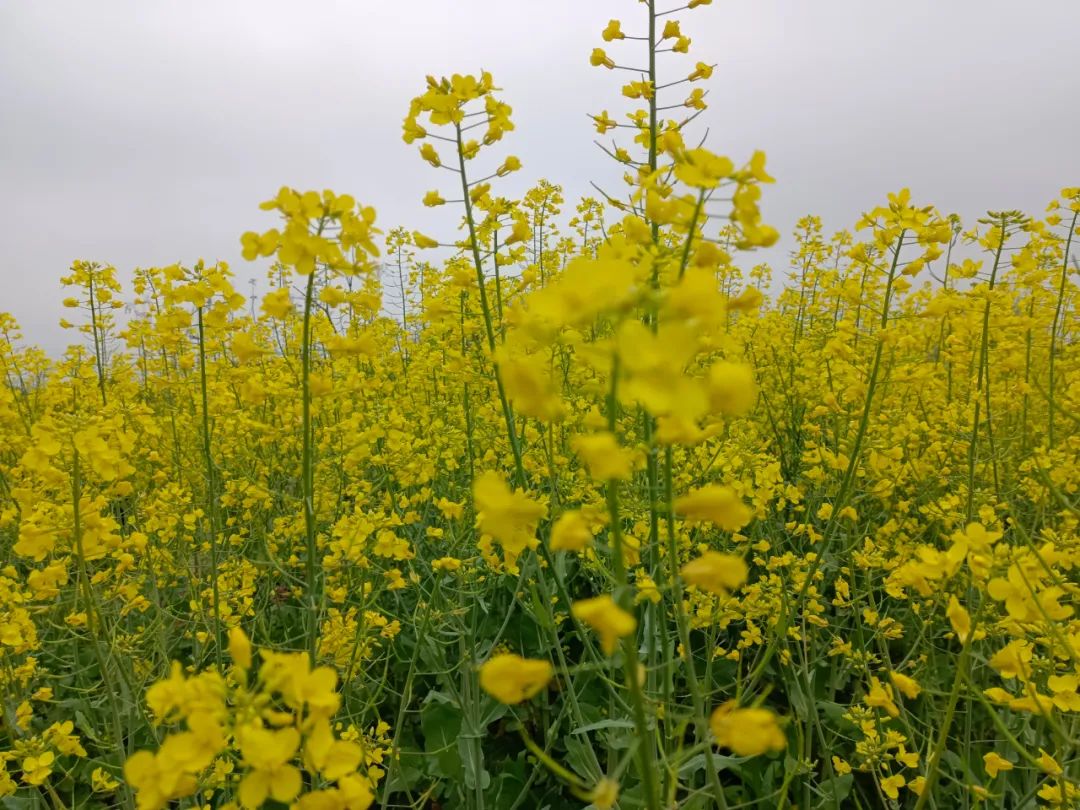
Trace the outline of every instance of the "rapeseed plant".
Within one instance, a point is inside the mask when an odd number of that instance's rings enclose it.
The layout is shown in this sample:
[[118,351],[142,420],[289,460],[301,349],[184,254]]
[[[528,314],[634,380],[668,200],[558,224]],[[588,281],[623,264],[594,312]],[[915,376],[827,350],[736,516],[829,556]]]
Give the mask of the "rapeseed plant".
[[631,18],[609,21],[587,62],[635,75],[592,121],[625,184],[568,204],[561,187],[541,179],[520,200],[497,195],[500,181],[526,164],[501,150],[516,126],[491,74],[430,77],[407,111],[402,136],[446,182],[422,195],[426,207],[455,206],[459,234],[377,228],[375,211],[346,194],[283,188],[261,208],[280,217],[279,226],[240,237],[244,259],[270,259],[267,293],[244,297],[225,263],[138,269],[126,293],[111,266],[79,259],[64,280],[72,327],[85,339],[57,359],[24,344],[13,317],[0,313],[0,801],[11,807],[429,808],[612,807],[1076,807],[1080,801],[1080,619],[1076,618],[1080,468],[1077,247],[1080,188],[1066,187],[1041,219],[1019,211],[993,211],[970,227],[899,190],[848,230],[827,237],[815,216],[798,222],[787,285],[772,296],[772,268],[743,259],[780,236],[762,218],[763,188],[773,182],[760,151],[740,162],[715,152],[691,132],[715,65],[685,58],[694,43],[675,13],[710,5],[701,0],[667,11],[646,0]]

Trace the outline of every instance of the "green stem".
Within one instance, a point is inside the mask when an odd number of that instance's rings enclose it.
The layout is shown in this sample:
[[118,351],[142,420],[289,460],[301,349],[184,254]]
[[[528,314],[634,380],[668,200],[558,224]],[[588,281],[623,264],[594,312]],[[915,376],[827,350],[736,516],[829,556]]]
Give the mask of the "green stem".
[[940,761],[948,743],[950,729],[958,701],[961,687],[966,678],[974,629],[974,624],[967,640],[961,640],[964,644],[957,666],[945,713],[933,751],[928,764],[925,785],[913,810],[921,810],[931,799],[940,770]]
[[1048,445],[1052,449],[1055,443],[1054,420],[1056,406],[1054,397],[1055,381],[1056,344],[1058,327],[1061,317],[1068,272],[1068,263],[1072,240],[1080,215],[1079,211],[1073,216],[1066,241],[1059,287],[1050,337],[1049,361],[1048,400],[1049,405],[1048,426]]
[[200,378],[202,417],[202,444],[207,477],[207,489],[209,538],[211,555],[212,613],[214,623],[213,634],[215,645],[215,659],[219,672],[223,670],[221,624],[220,620],[219,565],[216,476],[216,472],[212,457],[210,432],[203,307],[199,306],[197,310],[198,343],[200,363]]
[[313,665],[316,660],[319,601],[317,592],[316,547],[316,520],[314,498],[314,456],[310,385],[311,359],[311,316],[314,294],[315,273],[314,268],[307,278],[303,317],[301,354],[302,364],[301,392],[302,396],[302,456],[301,483],[305,525],[305,542],[306,554],[305,565],[307,610],[305,614],[305,631],[309,660]]
[[[117,690],[113,684],[106,656],[102,649],[100,633],[104,625],[103,614],[95,592],[91,584],[83,540],[81,506],[81,475],[80,458],[77,448],[73,448],[73,455],[71,480],[73,511],[73,531],[77,556],[79,581],[84,595],[88,631],[92,640],[92,647],[110,708],[115,750],[121,754],[125,750],[123,729],[117,698]],[[125,808],[133,808],[131,789],[126,787],[123,792]]]

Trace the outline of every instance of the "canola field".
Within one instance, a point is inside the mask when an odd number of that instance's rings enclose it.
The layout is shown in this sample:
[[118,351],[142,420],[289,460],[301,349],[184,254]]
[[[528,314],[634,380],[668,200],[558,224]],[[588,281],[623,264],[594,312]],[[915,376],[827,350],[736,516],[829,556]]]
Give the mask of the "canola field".
[[753,252],[780,237],[767,223],[769,175],[763,153],[726,157],[695,128],[713,65],[690,54],[690,27],[710,0],[693,0],[675,16],[649,2],[604,29],[587,62],[611,74],[611,107],[591,117],[606,157],[622,164],[626,185],[568,202],[555,182],[539,181],[520,200],[500,196],[500,181],[524,166],[513,150],[513,110],[489,73],[420,79],[404,120],[403,141],[433,168],[425,205],[450,207],[461,229],[433,235],[381,226],[373,208],[344,193],[283,189],[252,212],[242,251],[268,268],[263,294],[249,300],[223,262],[135,269],[131,283],[104,261],[76,260],[62,281],[73,345],[60,357],[27,345],[11,315],[0,318],[0,808],[238,808],[471,810],[733,808],[1067,808],[1080,806],[1080,619],[1075,615],[1080,559],[1080,188],[1065,188],[1044,212],[994,211],[967,223],[899,190],[838,234],[807,216],[793,233],[791,266],[760,265]]

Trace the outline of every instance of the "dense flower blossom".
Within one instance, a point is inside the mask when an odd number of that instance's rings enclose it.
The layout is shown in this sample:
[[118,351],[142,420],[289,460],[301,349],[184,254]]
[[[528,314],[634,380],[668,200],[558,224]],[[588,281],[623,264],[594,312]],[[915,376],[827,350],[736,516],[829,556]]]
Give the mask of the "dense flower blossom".
[[402,227],[379,229],[375,210],[348,194],[283,187],[263,204],[238,247],[266,276],[243,290],[223,261],[134,269],[78,259],[63,280],[64,324],[78,343],[57,357],[25,345],[14,317],[0,316],[0,805],[356,809],[373,807],[858,806],[1077,806],[1075,713],[1080,712],[1080,620],[1077,615],[1080,352],[1076,263],[1080,239],[1080,188],[1068,186],[1041,216],[1003,209],[968,224],[896,190],[849,229],[829,235],[815,216],[796,223],[789,274],[747,256],[781,237],[765,220],[771,175],[763,152],[720,154],[691,124],[715,100],[703,87],[717,65],[692,51],[691,22],[706,0],[672,10],[641,2],[607,23],[589,60],[612,85],[605,109],[588,117],[617,170],[615,183],[577,201],[544,179],[517,196],[506,178],[532,165],[508,152],[515,114],[489,72],[426,77],[405,111],[401,137],[431,180],[412,189],[437,220],[428,235]]

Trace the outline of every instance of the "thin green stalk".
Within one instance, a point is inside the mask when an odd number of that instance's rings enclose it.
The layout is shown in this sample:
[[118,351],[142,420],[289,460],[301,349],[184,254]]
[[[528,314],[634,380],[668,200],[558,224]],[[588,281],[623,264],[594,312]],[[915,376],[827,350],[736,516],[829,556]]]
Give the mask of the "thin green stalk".
[[940,771],[940,762],[949,741],[949,733],[959,697],[961,687],[967,676],[972,640],[975,628],[973,623],[968,640],[961,640],[964,644],[961,654],[956,666],[956,672],[937,739],[928,763],[925,784],[913,810],[922,810],[931,799]]
[[214,625],[212,634],[215,642],[215,660],[219,672],[223,670],[219,583],[218,579],[219,567],[216,472],[212,456],[210,432],[203,307],[199,305],[197,312],[198,343],[200,363],[200,384],[202,415],[202,446],[207,477],[208,529],[211,556],[212,612]]
[[[623,666],[635,727],[639,736],[636,748],[638,769],[644,793],[646,807],[652,810],[659,810],[660,806],[655,778],[653,744],[647,721],[639,669],[636,632],[621,639],[624,660]],[[612,541],[616,584],[616,599],[623,610],[632,610],[620,516],[617,479],[607,482],[607,502],[610,522],[609,529]],[[614,434],[616,426],[619,364],[617,354],[613,359],[608,400],[608,428]]]
[[308,276],[305,294],[302,331],[301,358],[302,364],[301,394],[302,398],[302,454],[301,479],[305,526],[305,541],[306,557],[305,561],[306,589],[305,597],[309,607],[305,613],[305,638],[310,661],[314,665],[317,648],[319,599],[317,592],[316,547],[316,520],[314,498],[314,455],[310,384],[311,362],[311,314],[314,295],[315,273],[314,268]]
[[1049,405],[1048,424],[1048,444],[1051,449],[1055,446],[1055,431],[1054,422],[1056,403],[1054,395],[1056,378],[1055,374],[1057,339],[1057,334],[1061,316],[1068,273],[1068,264],[1073,236],[1076,230],[1080,212],[1076,212],[1073,216],[1066,241],[1056,305],[1051,329],[1049,353],[1048,401]]
[[[966,512],[966,518],[968,522],[972,521],[974,510],[975,471],[981,402],[979,396],[985,392],[987,411],[987,431],[990,432],[989,413],[990,400],[988,380],[989,326],[993,290],[1007,233],[1005,217],[1001,217],[1000,225],[1001,231],[987,290],[987,299],[984,306],[978,364],[974,413],[971,435],[968,452],[968,486]],[[996,460],[992,458],[994,463],[995,489],[997,484]]]
[[[109,670],[107,658],[101,647],[100,631],[103,627],[103,614],[95,592],[92,586],[86,559],[83,540],[81,506],[81,469],[78,449],[73,446],[71,489],[73,508],[73,531],[77,556],[79,581],[84,595],[87,626],[92,642],[91,646],[97,663],[109,706],[116,751],[122,754],[125,748],[123,728],[117,698],[117,692]],[[122,794],[125,807],[130,809],[134,806],[130,787],[125,787]]]
[[512,410],[505,391],[495,354],[496,342],[492,316],[486,290],[486,286],[466,172],[461,125],[455,123],[457,153],[470,245],[476,273],[486,336],[499,398],[515,465],[515,484],[523,488],[526,484],[526,478]]
[[727,808],[726,799],[713,758],[712,748],[708,738],[710,734],[704,701],[693,660],[689,623],[683,608],[683,593],[679,570],[679,549],[674,523],[673,451],[669,447],[665,449],[664,480],[666,507],[667,555],[669,586],[679,639],[683,650],[683,662],[694,711],[695,729],[698,743],[707,743],[703,750],[706,763],[706,769],[718,807]]

